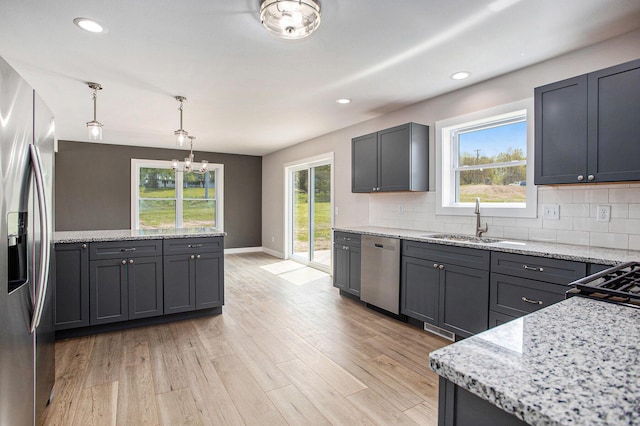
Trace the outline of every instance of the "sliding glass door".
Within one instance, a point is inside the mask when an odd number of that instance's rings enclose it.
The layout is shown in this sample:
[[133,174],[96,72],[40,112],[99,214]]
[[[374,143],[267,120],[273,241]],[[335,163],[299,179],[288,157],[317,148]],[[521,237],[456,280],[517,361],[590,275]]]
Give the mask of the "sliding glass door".
[[290,168],[289,176],[291,189],[289,198],[290,232],[290,255],[293,259],[308,263],[321,269],[329,270],[331,263],[331,164],[329,159],[324,161],[305,164]]

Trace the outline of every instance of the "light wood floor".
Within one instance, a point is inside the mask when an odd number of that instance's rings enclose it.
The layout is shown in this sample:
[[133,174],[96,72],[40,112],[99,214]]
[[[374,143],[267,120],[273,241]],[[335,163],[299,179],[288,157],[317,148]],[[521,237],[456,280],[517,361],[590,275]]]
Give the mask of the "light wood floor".
[[46,425],[286,425],[378,425],[401,424],[435,425],[437,421],[437,376],[428,369],[428,352],[448,344],[444,340],[385,316],[339,294],[327,276],[321,277],[306,269],[290,271],[290,264],[264,254],[225,255],[225,278],[226,302],[221,315],[199,319],[65,340],[56,342],[56,396],[46,415]]

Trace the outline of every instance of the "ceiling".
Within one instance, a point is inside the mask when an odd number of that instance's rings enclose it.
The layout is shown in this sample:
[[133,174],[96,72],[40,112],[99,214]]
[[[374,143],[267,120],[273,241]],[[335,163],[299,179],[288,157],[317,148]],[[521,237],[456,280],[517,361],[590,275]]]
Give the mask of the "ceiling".
[[[196,137],[195,150],[261,155],[358,123],[411,104],[488,79],[627,32],[640,28],[640,0],[405,0],[383,1],[359,0],[321,0],[322,24],[309,38],[293,41],[280,39],[267,32],[259,22],[259,0],[156,0],[152,1],[98,0],[1,0],[0,5],[0,54],[34,87],[56,115],[57,139],[89,141],[85,123],[92,119],[91,91],[85,82],[99,82],[104,88],[98,95],[97,119],[104,123],[104,143],[175,148],[173,132],[179,128],[177,95],[185,96],[184,129]],[[72,24],[75,17],[95,18],[109,29],[106,34],[88,34]],[[473,73],[468,80],[454,81],[448,76],[463,69]],[[354,101],[347,105],[336,104],[336,99],[346,97]]]

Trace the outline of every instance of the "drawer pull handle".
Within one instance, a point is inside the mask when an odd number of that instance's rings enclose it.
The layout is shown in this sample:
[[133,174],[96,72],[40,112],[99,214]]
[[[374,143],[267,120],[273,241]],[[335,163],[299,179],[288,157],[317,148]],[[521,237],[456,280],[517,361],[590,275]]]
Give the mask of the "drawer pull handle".
[[543,301],[539,300],[538,301],[529,299],[528,298],[523,296],[522,299],[524,302],[533,304],[542,305],[543,303]]
[[87,248],[87,244],[85,243],[83,243],[81,247],[82,249],[86,249]]
[[523,269],[527,270],[543,272],[545,270],[541,267],[532,267],[525,265],[523,265]]
[[136,248],[121,248],[120,252],[132,252],[136,251]]
[[190,244],[189,243],[188,248],[199,248],[203,246],[203,244]]
[[343,249],[348,251],[349,249],[349,247],[348,246],[344,246]]

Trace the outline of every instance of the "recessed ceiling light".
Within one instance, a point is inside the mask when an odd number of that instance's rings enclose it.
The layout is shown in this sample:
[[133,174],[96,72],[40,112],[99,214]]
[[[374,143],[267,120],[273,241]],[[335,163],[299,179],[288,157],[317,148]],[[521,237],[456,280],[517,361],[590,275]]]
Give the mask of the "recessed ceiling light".
[[342,104],[346,104],[351,103],[352,100],[347,98],[343,98],[336,100],[337,103]]
[[450,78],[454,80],[462,80],[467,78],[470,77],[471,73],[467,71],[459,71],[461,72],[457,72],[450,75]]
[[103,25],[93,19],[80,17],[73,20],[74,24],[80,28],[86,31],[94,33],[106,33],[107,29]]

